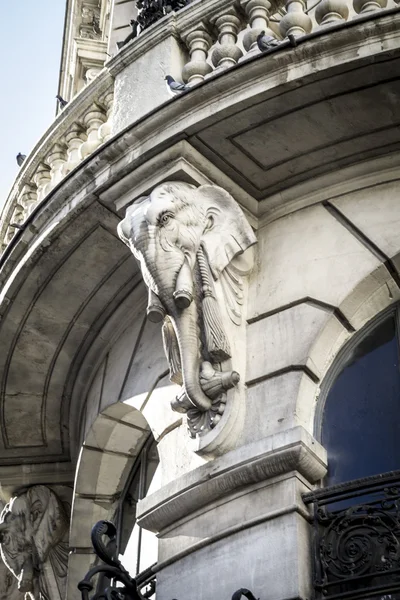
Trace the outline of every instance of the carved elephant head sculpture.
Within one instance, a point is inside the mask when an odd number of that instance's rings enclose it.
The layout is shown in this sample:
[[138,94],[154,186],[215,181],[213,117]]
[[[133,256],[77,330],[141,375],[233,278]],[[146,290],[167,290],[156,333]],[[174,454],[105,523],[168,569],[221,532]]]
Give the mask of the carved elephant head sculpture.
[[66,574],[67,547],[62,540],[68,529],[68,521],[63,504],[52,490],[45,486],[38,485],[30,488],[15,496],[4,508],[0,517],[0,540],[1,554],[5,564],[18,581],[18,589],[22,592],[28,594],[35,600],[42,600],[48,598],[50,594],[44,572],[45,565],[49,560],[58,570],[58,574],[62,579]]
[[[231,357],[229,343],[222,326],[215,294],[214,284],[226,271],[235,258],[256,242],[253,231],[233,198],[224,189],[211,185],[195,186],[182,182],[170,182],[158,186],[147,197],[141,198],[128,208],[125,219],[121,222],[118,229],[121,239],[130,247],[140,264],[145,283],[149,289],[148,317],[154,321],[164,320],[163,332],[165,349],[170,363],[172,381],[183,384],[183,393],[174,408],[190,414],[191,408],[204,413],[212,408],[215,390],[232,387],[238,380],[238,374],[225,375],[224,384],[219,373],[216,387],[212,381],[215,367]],[[215,410],[210,422],[212,428],[219,418]]]

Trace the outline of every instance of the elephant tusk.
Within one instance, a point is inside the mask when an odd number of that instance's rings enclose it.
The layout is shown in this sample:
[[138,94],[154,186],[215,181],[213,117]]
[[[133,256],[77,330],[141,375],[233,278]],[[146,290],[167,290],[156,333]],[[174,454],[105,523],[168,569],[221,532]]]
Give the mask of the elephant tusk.
[[191,303],[193,299],[193,275],[187,260],[186,257],[179,272],[176,283],[175,290],[173,294],[174,299],[177,306],[182,309],[188,308]]
[[148,302],[147,309],[147,316],[150,321],[155,323],[163,321],[166,315],[166,312],[158,296],[149,288]]

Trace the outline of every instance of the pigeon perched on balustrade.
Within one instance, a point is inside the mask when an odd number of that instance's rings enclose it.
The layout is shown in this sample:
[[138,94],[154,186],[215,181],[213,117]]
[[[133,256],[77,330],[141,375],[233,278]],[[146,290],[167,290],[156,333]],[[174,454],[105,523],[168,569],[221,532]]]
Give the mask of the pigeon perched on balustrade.
[[18,166],[20,166],[21,167],[23,163],[27,156],[19,152],[16,157],[17,162]]
[[164,79],[166,80],[167,88],[168,92],[172,95],[174,96],[183,92],[191,89],[190,86],[175,81],[172,76],[168,75],[166,75]]
[[61,109],[63,109],[68,103],[68,101],[64,100],[60,95],[56,95],[56,99],[57,99],[60,105]]
[[257,43],[258,47],[261,52],[264,52],[271,49],[271,48],[279,46],[281,42],[272,36],[270,35],[266,35],[265,31],[263,29],[257,37]]
[[[261,32],[257,37],[257,45],[261,52],[265,52],[273,48],[281,45],[286,40],[279,40],[272,36],[265,34],[265,31],[261,31]],[[293,34],[289,34],[287,37],[292,47],[297,47],[297,42],[296,38]]]

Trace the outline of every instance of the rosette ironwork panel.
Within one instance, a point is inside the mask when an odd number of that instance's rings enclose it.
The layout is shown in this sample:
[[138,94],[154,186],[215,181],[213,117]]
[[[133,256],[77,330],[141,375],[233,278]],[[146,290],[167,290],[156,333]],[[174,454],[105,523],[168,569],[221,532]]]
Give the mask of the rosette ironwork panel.
[[303,495],[304,503],[314,505],[314,587],[319,598],[336,599],[380,598],[382,600],[400,600],[400,471],[385,474],[334,486]]

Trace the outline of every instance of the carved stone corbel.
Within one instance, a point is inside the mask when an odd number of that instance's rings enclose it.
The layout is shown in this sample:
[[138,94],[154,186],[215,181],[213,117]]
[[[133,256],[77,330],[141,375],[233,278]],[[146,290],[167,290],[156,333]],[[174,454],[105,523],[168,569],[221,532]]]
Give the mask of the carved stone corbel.
[[[183,182],[163,183],[153,190],[149,196],[140,199],[128,208],[125,218],[118,227],[119,236],[129,246],[139,262],[145,282],[149,289],[148,317],[153,321],[163,321],[162,328],[165,352],[170,366],[170,380],[183,387],[172,404],[172,408],[187,415],[188,428],[192,439],[204,436],[223,422],[229,403],[239,395],[239,372],[232,368],[237,364],[243,365],[245,332],[242,316],[246,288],[244,276],[249,272],[253,262],[240,261],[240,256],[256,242],[255,235],[239,207],[229,193],[217,186],[207,185],[197,187]],[[240,409],[235,416],[230,409],[230,419],[238,417]],[[243,392],[239,403],[244,404]]]

